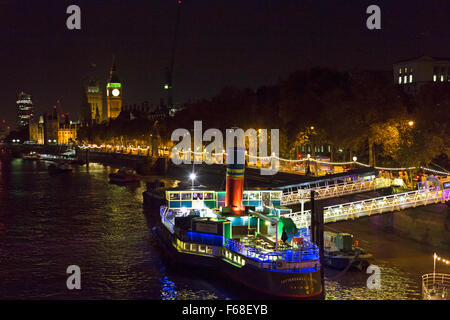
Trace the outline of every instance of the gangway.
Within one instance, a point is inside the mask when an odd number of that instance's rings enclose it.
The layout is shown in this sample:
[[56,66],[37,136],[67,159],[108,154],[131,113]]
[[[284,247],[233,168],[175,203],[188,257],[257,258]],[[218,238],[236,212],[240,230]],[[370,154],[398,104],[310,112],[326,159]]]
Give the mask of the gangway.
[[321,186],[308,189],[299,189],[282,194],[282,205],[291,205],[303,202],[308,202],[310,197],[310,193],[313,189],[316,193],[316,199],[324,199],[343,196],[346,195],[371,191],[382,188],[391,187],[391,179],[383,178],[375,178],[371,180],[352,180],[332,185]]
[[339,174],[312,181],[280,187],[279,189],[283,190],[282,201],[282,205],[291,205],[301,203],[302,205],[309,200],[311,191],[316,191],[316,199],[323,199],[370,191],[391,186],[391,179],[377,177],[378,170],[371,168],[364,168],[362,169],[349,171],[343,174]]
[[[440,203],[444,203],[450,199],[450,185],[447,185],[445,189],[436,188],[432,189],[424,189],[380,197],[336,205],[332,206],[324,207],[324,223],[328,223],[349,220],[372,215],[386,213],[426,205]],[[311,210],[302,211],[287,214],[284,216],[291,218],[298,228],[304,228],[310,225]]]

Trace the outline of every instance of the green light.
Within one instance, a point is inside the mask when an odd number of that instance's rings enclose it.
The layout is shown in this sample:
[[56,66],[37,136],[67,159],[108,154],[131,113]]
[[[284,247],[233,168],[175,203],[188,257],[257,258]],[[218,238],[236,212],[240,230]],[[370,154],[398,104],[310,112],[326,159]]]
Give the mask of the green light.
[[108,83],[107,86],[107,88],[121,88],[121,83]]
[[168,90],[169,89],[169,85],[167,84],[165,84],[164,87],[164,89]]

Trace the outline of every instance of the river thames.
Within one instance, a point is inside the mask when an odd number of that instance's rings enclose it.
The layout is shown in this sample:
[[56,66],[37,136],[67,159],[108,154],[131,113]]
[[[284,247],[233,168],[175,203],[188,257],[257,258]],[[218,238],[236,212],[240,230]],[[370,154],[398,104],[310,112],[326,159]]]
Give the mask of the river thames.
[[[48,162],[27,162],[19,159],[1,161],[0,178],[0,299],[268,299],[221,278],[218,273],[170,267],[163,259],[157,241],[152,237],[151,228],[158,218],[158,211],[143,211],[142,194],[145,188],[145,182],[132,186],[121,186],[109,183],[108,174],[114,169],[98,164],[90,164],[89,169],[84,166],[75,167],[71,175],[50,176],[47,171]],[[342,225],[331,225],[326,228],[353,233],[361,246],[374,255],[373,263],[381,268],[381,289],[369,290],[365,284],[369,275],[362,272],[350,271],[335,281],[326,281],[327,299],[420,299],[420,275],[433,271],[432,247],[405,239],[392,232],[381,230],[370,221],[378,217],[372,217]],[[69,265],[78,265],[81,269],[81,290],[68,290],[66,286],[67,277],[66,270]],[[174,183],[174,179],[163,179],[167,184]],[[326,269],[326,275],[331,278],[334,274]],[[145,177],[152,180],[157,177]]]

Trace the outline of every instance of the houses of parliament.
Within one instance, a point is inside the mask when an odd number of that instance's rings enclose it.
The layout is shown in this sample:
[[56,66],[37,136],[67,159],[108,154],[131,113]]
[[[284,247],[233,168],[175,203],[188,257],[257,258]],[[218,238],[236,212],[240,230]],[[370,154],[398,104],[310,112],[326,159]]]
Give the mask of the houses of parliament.
[[106,104],[105,99],[104,91],[99,81],[92,77],[87,78],[83,82],[83,99],[81,109],[81,121],[83,125],[88,125],[97,124],[117,118],[120,114],[122,110],[122,85],[117,74],[117,70],[115,58],[113,58],[113,62],[110,71],[109,78],[106,85]]

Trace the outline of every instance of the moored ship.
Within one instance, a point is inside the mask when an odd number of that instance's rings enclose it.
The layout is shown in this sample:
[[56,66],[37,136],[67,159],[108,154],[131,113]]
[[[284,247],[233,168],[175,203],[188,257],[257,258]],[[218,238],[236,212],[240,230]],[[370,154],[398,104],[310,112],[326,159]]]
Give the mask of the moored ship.
[[37,161],[41,159],[41,156],[35,152],[30,152],[30,153],[23,155],[22,158],[24,160]]
[[372,258],[372,254],[368,253],[363,249],[358,246],[358,243],[353,241],[353,235],[346,233],[340,233],[325,231],[324,234],[324,264],[329,267],[340,270],[349,269],[354,269],[365,270],[370,264],[370,259]]
[[[238,282],[246,286],[273,296],[297,298],[312,298],[320,296],[322,290],[321,273],[318,247],[302,235],[290,218],[282,217],[291,210],[280,206],[282,190],[243,190],[244,165],[228,164],[226,191],[219,191],[192,188],[183,190],[177,189],[166,190],[166,204],[160,207],[161,224],[154,227],[153,231],[163,244],[168,255],[174,262],[214,268]],[[241,152],[236,148],[233,152]]]
[[61,162],[55,164],[51,164],[48,166],[48,170],[49,174],[50,174],[71,173],[73,169],[72,168],[70,164],[69,164]]
[[140,177],[133,171],[126,168],[122,168],[117,171],[113,173],[109,174],[110,182],[117,183],[136,183],[140,181]]

